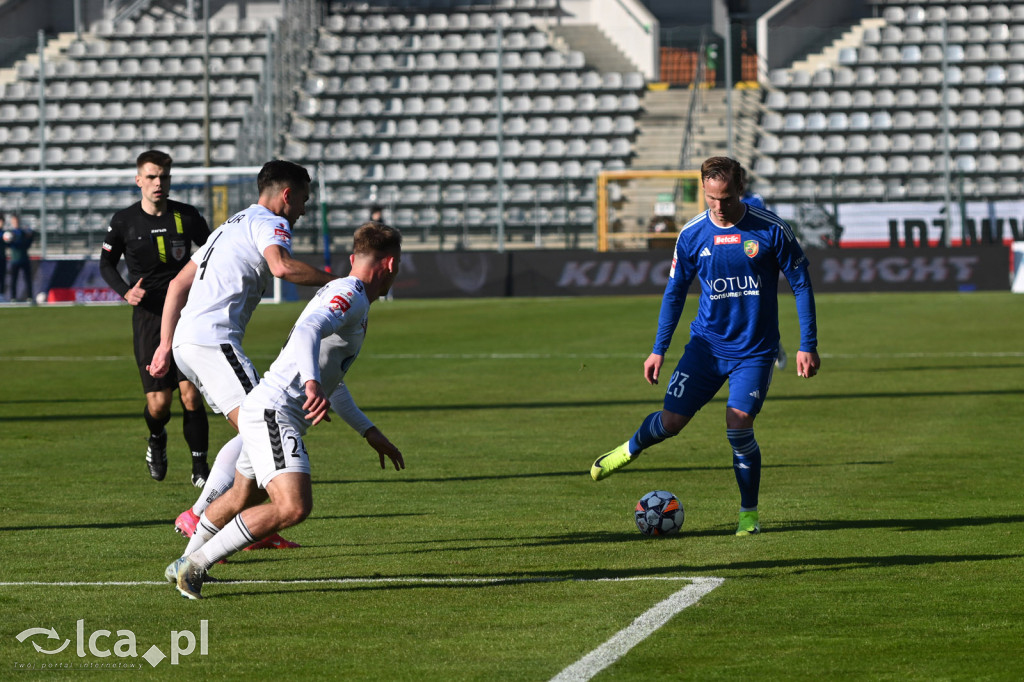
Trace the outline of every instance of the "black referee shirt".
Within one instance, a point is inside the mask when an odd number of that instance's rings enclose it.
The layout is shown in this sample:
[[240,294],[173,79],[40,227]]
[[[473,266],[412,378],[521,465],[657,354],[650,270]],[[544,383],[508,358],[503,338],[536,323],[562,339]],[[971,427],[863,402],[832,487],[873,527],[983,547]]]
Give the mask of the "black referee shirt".
[[[139,279],[143,280],[142,287],[147,292],[140,305],[157,315],[161,312],[169,283],[188,261],[193,245],[200,246],[205,243],[210,233],[207,222],[194,206],[168,199],[166,210],[159,216],[152,216],[142,210],[140,201],[113,214],[100,256],[100,271],[107,284],[123,297]],[[125,282],[116,268],[123,254],[128,270],[129,282]]]

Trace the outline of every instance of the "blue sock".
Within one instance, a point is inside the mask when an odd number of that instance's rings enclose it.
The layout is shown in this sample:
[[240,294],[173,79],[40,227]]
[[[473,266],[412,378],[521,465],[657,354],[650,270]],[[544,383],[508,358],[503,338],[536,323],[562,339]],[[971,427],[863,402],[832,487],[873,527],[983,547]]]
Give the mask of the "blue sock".
[[661,411],[657,411],[647,416],[638,430],[629,441],[628,445],[631,455],[637,455],[645,449],[661,442],[669,438],[672,434],[666,431],[662,422]]
[[727,436],[733,450],[733,462],[734,472],[741,496],[741,507],[745,510],[756,510],[758,503],[758,499],[761,469],[761,453],[754,436],[753,428],[746,429],[727,429]]

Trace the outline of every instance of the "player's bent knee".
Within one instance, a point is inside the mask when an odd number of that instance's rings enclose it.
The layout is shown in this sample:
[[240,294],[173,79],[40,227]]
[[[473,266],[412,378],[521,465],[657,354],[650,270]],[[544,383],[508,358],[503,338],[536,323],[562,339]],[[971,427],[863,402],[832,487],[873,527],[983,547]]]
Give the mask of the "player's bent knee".
[[278,520],[280,529],[296,525],[306,519],[312,511],[312,501],[297,500],[280,503],[275,505],[278,509]]
[[689,417],[666,410],[662,410],[662,425],[667,432],[672,436],[677,435],[683,429],[690,419]]

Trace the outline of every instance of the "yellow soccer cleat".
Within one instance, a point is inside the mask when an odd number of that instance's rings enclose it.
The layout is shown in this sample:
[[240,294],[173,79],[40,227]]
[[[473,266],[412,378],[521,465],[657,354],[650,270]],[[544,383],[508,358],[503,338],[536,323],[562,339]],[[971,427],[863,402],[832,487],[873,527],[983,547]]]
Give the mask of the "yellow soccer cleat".
[[739,513],[739,521],[737,530],[735,536],[747,536],[761,533],[760,532],[758,511],[746,511]]
[[630,454],[627,442],[598,458],[593,464],[590,472],[592,477],[596,481],[600,481],[609,476],[617,470],[625,466],[638,457]]

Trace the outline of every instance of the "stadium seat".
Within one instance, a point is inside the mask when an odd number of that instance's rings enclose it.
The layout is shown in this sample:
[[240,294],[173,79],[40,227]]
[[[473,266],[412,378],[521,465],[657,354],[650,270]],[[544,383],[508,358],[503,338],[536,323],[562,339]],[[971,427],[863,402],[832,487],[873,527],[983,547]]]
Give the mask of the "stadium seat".
[[827,146],[824,138],[819,135],[809,135],[804,138],[802,142],[797,137],[797,147],[802,153],[806,154],[819,155],[831,150]]
[[846,139],[846,143],[845,152],[852,154],[862,154],[868,152],[870,149],[870,143],[868,137],[864,134],[859,133],[850,135]]

